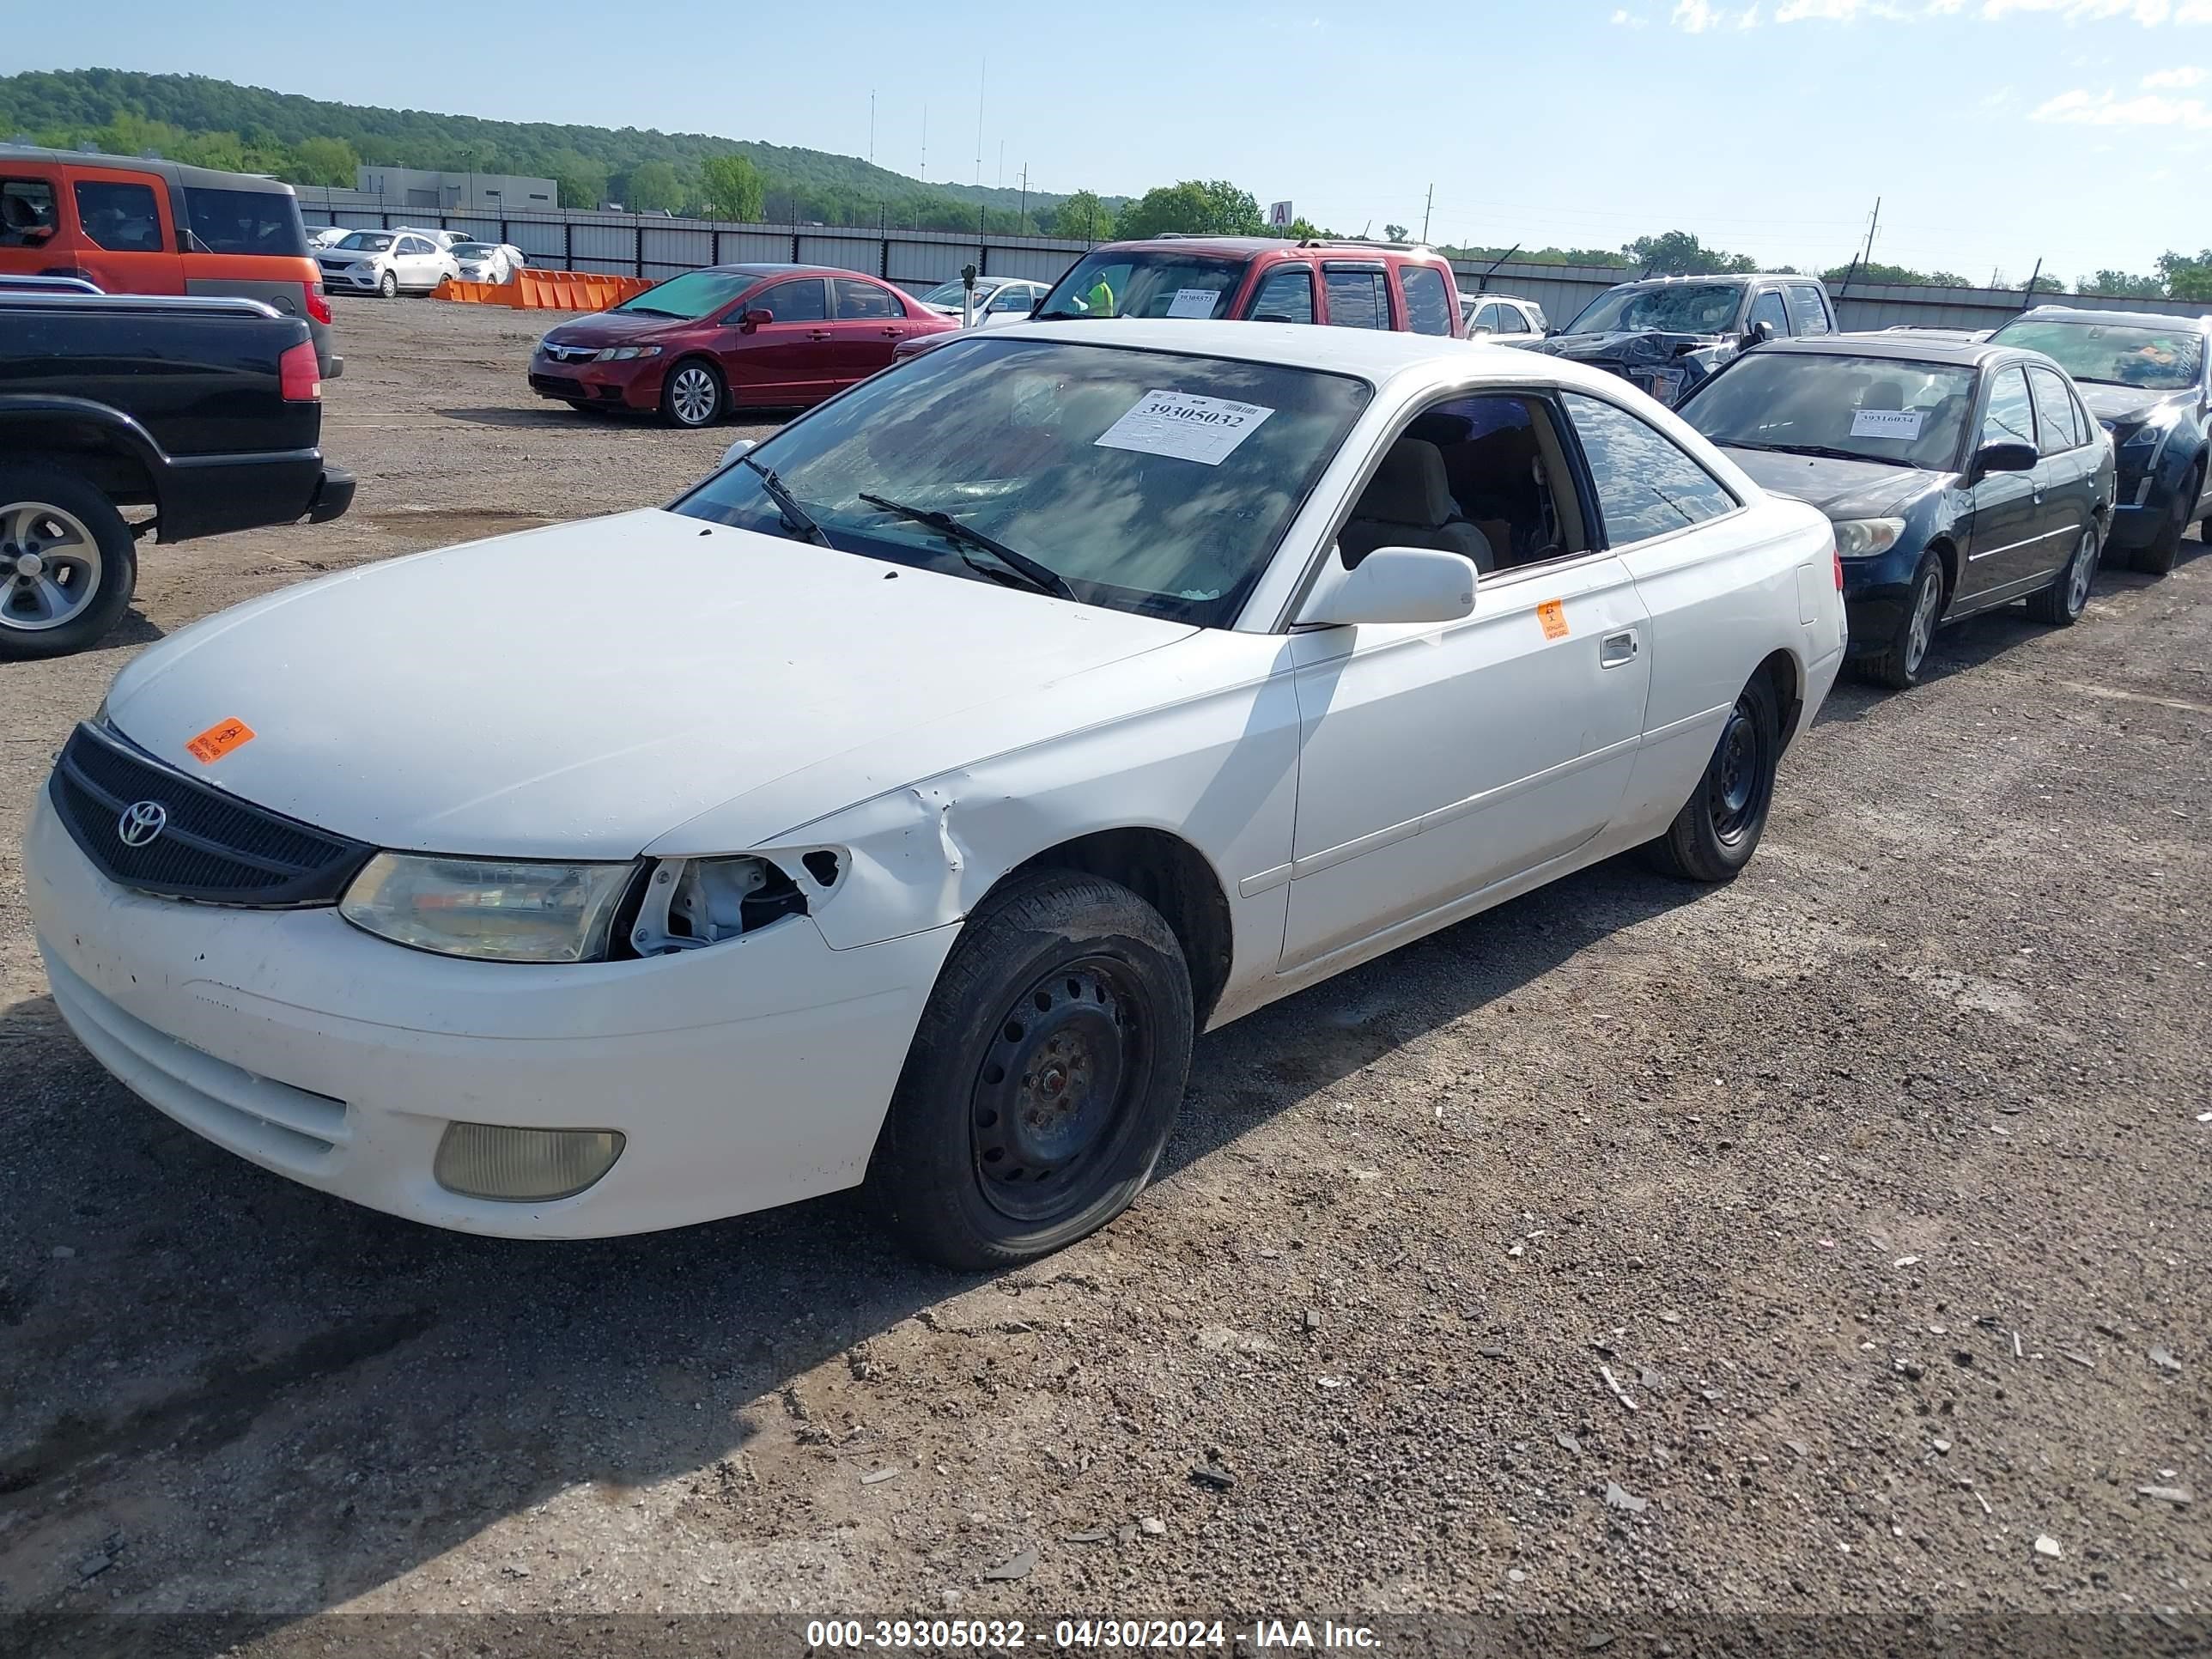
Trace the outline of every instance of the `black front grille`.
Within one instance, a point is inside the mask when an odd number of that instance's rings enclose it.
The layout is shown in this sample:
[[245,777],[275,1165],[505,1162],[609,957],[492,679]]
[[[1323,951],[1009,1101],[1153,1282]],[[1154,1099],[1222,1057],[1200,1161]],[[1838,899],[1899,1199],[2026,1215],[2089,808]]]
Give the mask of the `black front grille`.
[[591,391],[582,382],[573,378],[532,373],[528,378],[531,386],[540,392],[563,398],[574,399],[586,398],[591,396]]
[[[168,896],[240,906],[289,907],[334,902],[374,849],[246,803],[158,763],[89,726],[79,725],[65,747],[50,781],[50,793],[64,823],[83,852],[106,875],[120,884]],[[143,802],[159,805],[167,817],[158,834],[139,846],[125,844],[120,823],[125,812]]]

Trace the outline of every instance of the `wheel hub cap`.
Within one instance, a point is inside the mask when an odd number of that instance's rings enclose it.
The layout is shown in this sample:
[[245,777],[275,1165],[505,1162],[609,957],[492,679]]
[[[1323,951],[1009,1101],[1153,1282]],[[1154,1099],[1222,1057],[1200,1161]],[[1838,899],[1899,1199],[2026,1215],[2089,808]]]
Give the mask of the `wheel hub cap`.
[[25,551],[15,560],[14,569],[16,579],[26,581],[33,580],[42,574],[45,568],[45,562],[35,551]]
[[0,628],[33,632],[57,628],[80,615],[94,600],[100,586],[102,566],[98,544],[89,529],[72,514],[49,503],[0,501]]

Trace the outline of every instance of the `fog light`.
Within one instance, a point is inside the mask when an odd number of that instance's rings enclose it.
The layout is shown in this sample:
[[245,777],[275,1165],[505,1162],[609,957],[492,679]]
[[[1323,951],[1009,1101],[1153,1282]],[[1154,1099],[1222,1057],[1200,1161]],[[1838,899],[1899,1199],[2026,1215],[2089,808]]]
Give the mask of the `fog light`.
[[625,1139],[619,1132],[521,1128],[454,1121],[444,1133],[434,1161],[434,1176],[441,1186],[460,1195],[503,1201],[551,1200],[575,1195],[601,1179],[623,1152]]

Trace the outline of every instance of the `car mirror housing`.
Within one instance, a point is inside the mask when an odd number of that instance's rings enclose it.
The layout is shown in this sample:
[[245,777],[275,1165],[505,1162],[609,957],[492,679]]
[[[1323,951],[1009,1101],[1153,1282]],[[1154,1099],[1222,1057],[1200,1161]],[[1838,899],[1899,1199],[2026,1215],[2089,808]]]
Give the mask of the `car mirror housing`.
[[775,314],[772,310],[760,307],[752,307],[743,312],[738,319],[738,324],[742,331],[749,332],[763,325],[771,323],[775,320]]
[[1750,333],[1752,343],[1762,345],[1770,342],[1777,337],[1777,331],[1771,320],[1761,319],[1753,325]]
[[740,439],[729,445],[723,453],[717,465],[717,471],[726,470],[738,461],[756,447],[756,440]]
[[2030,471],[2038,464],[2039,453],[2034,445],[2014,441],[1996,441],[1984,445],[1975,454],[1969,478],[1970,484],[1994,473]]
[[1463,555],[1435,549],[1392,546],[1376,549],[1333,581],[1326,580],[1309,599],[1297,619],[1301,626],[1340,626],[1369,623],[1441,623],[1461,619],[1473,611],[1478,580],[1475,564]]

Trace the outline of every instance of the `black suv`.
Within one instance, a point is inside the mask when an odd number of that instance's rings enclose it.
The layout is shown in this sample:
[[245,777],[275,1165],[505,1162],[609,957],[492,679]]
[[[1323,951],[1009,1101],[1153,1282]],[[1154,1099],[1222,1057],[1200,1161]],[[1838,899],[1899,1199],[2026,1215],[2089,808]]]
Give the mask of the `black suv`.
[[2067,369],[2093,414],[2112,435],[2117,453],[2118,494],[2106,547],[2139,570],[2160,575],[2172,569],[2183,536],[2191,520],[2203,520],[2212,535],[2212,476],[2208,476],[2208,447],[2212,445],[2212,319],[2047,306],[2031,310],[1991,335],[1992,343],[2041,351]]
[[1640,280],[1615,286],[1592,301],[1566,327],[1539,341],[1499,337],[1497,343],[1563,356],[1612,371],[1669,406],[1741,350],[1770,339],[1819,337],[1837,332],[1836,315],[1819,279],[1791,275],[1734,274]]

